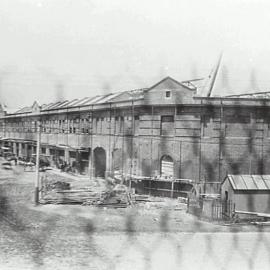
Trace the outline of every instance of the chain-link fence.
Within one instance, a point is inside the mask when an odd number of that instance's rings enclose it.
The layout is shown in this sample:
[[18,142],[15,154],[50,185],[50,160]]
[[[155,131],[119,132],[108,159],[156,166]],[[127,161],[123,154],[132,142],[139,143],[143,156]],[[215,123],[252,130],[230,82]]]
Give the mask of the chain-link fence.
[[[248,269],[269,269],[269,237],[268,220],[269,201],[264,199],[265,215],[240,219],[227,219],[215,220],[187,213],[187,205],[176,198],[155,198],[151,200],[131,205],[123,209],[112,209],[108,206],[44,205],[36,207],[32,206],[33,188],[33,173],[23,171],[17,166],[10,170],[1,168],[1,263],[4,269],[20,268],[49,269],[53,267],[58,269],[159,269],[167,267],[169,269],[227,269],[237,267]],[[201,172],[198,184],[203,186],[205,181],[229,174],[235,175],[244,174],[267,175],[267,135],[259,136],[260,124],[267,125],[268,108],[263,105],[262,110],[253,107],[254,118],[246,119],[246,110],[239,99],[232,110],[237,113],[235,118],[231,113],[227,116],[222,115],[224,108],[221,103],[218,104],[219,122],[215,125],[220,127],[219,136],[210,142],[201,136],[188,141],[162,136],[158,138],[144,138],[154,148],[153,140],[159,140],[164,153],[169,141],[174,145],[186,143],[200,161]],[[200,119],[206,129],[211,121],[210,116],[214,119],[217,114],[216,106],[205,105]],[[225,131],[235,134],[235,130],[230,130],[229,124],[240,130],[240,136],[235,138],[236,144],[228,140],[221,130],[225,123]],[[124,149],[129,149],[134,138],[129,135],[122,137]],[[219,148],[218,159],[213,161],[209,155],[212,145]],[[249,199],[250,212],[258,202],[253,202],[253,197],[248,195],[252,191],[248,190],[246,195]],[[194,169],[193,161],[185,163],[185,169],[189,171]],[[198,198],[199,206],[206,203],[205,197]],[[144,167],[152,171],[151,164],[147,160]],[[185,128],[190,127],[190,123],[185,120]],[[200,190],[198,195],[208,192]],[[221,190],[215,189],[216,194]],[[269,196],[266,191],[264,196]]]
[[[267,36],[264,28],[269,17],[266,1],[260,1],[260,5],[234,1],[227,4],[198,1],[168,1],[168,6],[161,1],[146,1],[142,4],[133,1],[88,1],[6,1],[2,0],[0,9],[2,41],[2,63],[12,63],[0,69],[0,152],[9,152],[12,145],[23,141],[25,149],[13,149],[12,156],[0,157],[0,269],[219,269],[270,269],[270,168],[269,164],[270,144],[270,111],[269,92],[239,96],[235,89],[259,92],[269,87],[268,71],[259,79],[258,74],[267,68]],[[147,89],[126,92],[128,102],[122,111],[118,103],[101,103],[98,110],[80,111],[81,107],[69,110],[63,104],[75,104],[84,93],[108,95],[116,89],[144,87],[172,74],[196,79],[179,82],[175,90],[180,95],[175,102],[160,103],[149,99],[144,99],[142,106],[134,106],[135,96],[143,96]],[[35,152],[38,124],[41,123],[41,144],[50,160],[43,160],[40,165],[46,167],[48,162],[55,163],[54,172],[40,172],[41,188],[40,206],[34,204],[35,178]],[[209,74],[209,66],[215,51],[221,46],[227,49],[238,60],[236,65],[229,61]],[[65,117],[61,118],[54,106],[55,117],[52,121],[49,114],[31,118],[33,106],[37,113],[41,104],[48,102],[43,109],[55,100],[62,101]],[[41,100],[19,114],[25,113],[26,123],[19,117],[5,118],[6,105],[33,104],[32,95]],[[66,149],[71,150],[70,159],[74,165],[60,163],[58,148],[61,143],[61,155]],[[172,98],[171,83],[159,90],[164,91],[164,98]],[[123,200],[114,189],[116,185],[125,186]],[[52,188],[50,177],[57,178],[61,189]],[[18,151],[29,151],[26,159],[17,160]],[[179,92],[184,90],[192,94],[188,99]],[[249,73],[245,65],[258,66]],[[88,176],[79,175],[88,166]],[[214,95],[227,95],[227,90],[231,97],[223,98]],[[105,168],[109,164],[111,170],[108,175]],[[107,125],[105,135],[102,129],[102,124]],[[64,100],[74,97],[74,103]],[[78,162],[78,155],[84,161]],[[104,106],[107,111],[103,117]]]

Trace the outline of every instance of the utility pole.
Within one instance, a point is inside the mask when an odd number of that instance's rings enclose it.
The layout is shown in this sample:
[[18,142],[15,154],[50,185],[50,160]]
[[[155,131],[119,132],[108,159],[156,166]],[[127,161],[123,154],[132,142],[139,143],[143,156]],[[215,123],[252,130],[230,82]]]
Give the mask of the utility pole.
[[40,204],[39,203],[39,168],[40,154],[40,150],[41,132],[41,126],[40,121],[37,121],[37,139],[36,156],[36,170],[35,187],[35,193],[34,200],[36,205]]
[[133,147],[134,141],[135,130],[134,111],[134,101],[132,96],[132,111],[131,115],[132,119],[132,126],[131,143],[131,153],[130,158],[131,156],[130,161],[130,170],[129,185],[129,189],[130,191],[132,187],[132,183],[133,167],[133,151],[134,145]]

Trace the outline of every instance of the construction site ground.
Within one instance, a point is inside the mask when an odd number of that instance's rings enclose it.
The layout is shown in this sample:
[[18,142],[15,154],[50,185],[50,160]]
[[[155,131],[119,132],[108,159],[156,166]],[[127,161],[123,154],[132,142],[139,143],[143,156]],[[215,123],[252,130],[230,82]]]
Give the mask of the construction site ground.
[[[188,269],[204,269],[200,262],[209,256],[209,262],[205,261],[205,269],[218,269],[216,261],[210,255],[207,247],[209,236],[214,246],[213,252],[221,248],[220,243],[223,249],[230,251],[230,246],[236,232],[239,237],[238,245],[249,246],[244,250],[247,254],[252,251],[251,243],[257,239],[260,234],[260,228],[245,226],[232,228],[198,220],[193,216],[186,213],[186,205],[168,198],[163,198],[154,202],[144,202],[122,209],[112,209],[105,207],[74,205],[56,205],[52,204],[35,206],[33,202],[35,174],[34,172],[25,172],[22,168],[13,166],[11,170],[0,169],[0,197],[1,203],[0,226],[0,269],[7,269],[159,269],[179,269],[180,265]],[[236,259],[238,266],[243,258],[236,256],[230,263]],[[267,245],[261,255],[267,256]],[[218,260],[226,260],[225,252]],[[193,252],[202,255],[192,258]],[[269,238],[268,233],[264,233],[264,237]],[[197,248],[202,251],[194,252]]]

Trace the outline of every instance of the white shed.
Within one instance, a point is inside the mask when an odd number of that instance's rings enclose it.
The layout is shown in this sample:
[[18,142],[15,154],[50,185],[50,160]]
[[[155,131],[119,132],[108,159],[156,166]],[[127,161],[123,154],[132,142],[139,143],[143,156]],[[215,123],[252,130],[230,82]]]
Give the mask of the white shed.
[[270,213],[270,175],[228,175],[221,184],[221,199],[225,201],[231,201],[235,206],[235,210],[238,211],[257,213]]

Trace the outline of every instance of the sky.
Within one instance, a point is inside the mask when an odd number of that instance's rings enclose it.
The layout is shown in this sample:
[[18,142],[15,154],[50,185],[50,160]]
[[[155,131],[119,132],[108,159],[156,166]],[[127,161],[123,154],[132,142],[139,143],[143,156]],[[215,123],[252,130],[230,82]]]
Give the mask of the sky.
[[207,77],[217,63],[219,55],[224,52],[213,95],[221,95],[263,91],[270,91],[270,0],[264,0],[142,0],[0,0],[0,101],[12,109],[32,104],[36,100],[41,104],[62,99],[69,99],[140,88],[149,87],[166,76],[170,76],[180,81],[203,77]]

